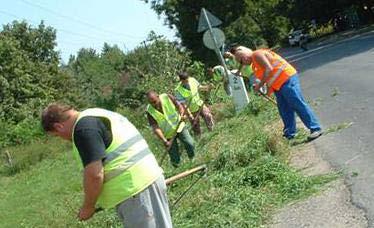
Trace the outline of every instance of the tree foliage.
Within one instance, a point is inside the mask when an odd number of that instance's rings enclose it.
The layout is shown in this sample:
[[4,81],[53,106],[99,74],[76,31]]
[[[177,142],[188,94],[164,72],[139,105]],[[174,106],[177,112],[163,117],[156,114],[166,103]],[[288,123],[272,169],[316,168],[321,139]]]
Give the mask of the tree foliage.
[[166,16],[166,23],[171,27],[175,27],[178,31],[178,35],[181,39],[182,45],[191,50],[194,57],[209,63],[217,62],[213,52],[204,47],[202,41],[202,33],[197,33],[198,22],[201,8],[205,8],[223,21],[220,27],[224,30],[228,44],[239,43],[254,48],[265,45],[270,47],[280,43],[286,40],[288,32],[293,28],[297,29],[306,27],[310,24],[311,20],[315,20],[317,24],[322,25],[333,19],[338,13],[350,7],[354,6],[361,9],[364,4],[370,5],[368,0],[359,1],[351,0],[335,0],[331,1],[319,0],[245,0],[238,1],[228,0],[205,0],[199,1],[177,0],[142,0],[151,4],[151,7],[160,15],[162,14]]
[[42,105],[53,99],[57,99],[62,97],[61,91],[64,91],[64,82],[67,75],[61,75],[58,70],[59,54],[54,50],[55,44],[56,32],[53,28],[45,26],[43,22],[36,28],[32,28],[25,22],[15,22],[5,25],[0,33],[0,109],[0,120],[4,120],[18,122],[26,118],[38,115]]
[[135,108],[142,106],[145,92],[151,89],[161,93],[166,92],[172,92],[176,84],[177,74],[178,71],[189,70],[196,76],[201,79],[204,75],[204,66],[200,63],[192,63],[189,52],[182,49],[175,44],[156,34],[151,32],[147,40],[141,45],[130,52],[125,54],[116,46],[112,46],[105,44],[100,54],[92,49],[81,49],[76,56],[72,56],[66,68],[78,82],[80,86],[80,94],[85,98],[87,103],[97,106],[114,110],[119,107],[124,106]]

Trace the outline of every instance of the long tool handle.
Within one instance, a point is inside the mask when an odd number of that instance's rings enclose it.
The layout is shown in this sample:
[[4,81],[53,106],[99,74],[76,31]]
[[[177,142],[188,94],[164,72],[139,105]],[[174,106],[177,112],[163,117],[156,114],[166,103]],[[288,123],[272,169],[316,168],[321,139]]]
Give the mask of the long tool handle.
[[[171,139],[171,143],[169,147],[167,147],[161,159],[160,166],[162,166],[163,162],[166,157],[167,153],[168,154],[171,147],[176,139],[178,133],[177,131],[182,123],[183,122],[185,121],[182,121],[182,116],[181,119],[177,126],[176,131],[174,135]],[[192,98],[198,94],[197,92],[196,94],[192,96],[190,100],[188,102],[187,106],[185,108],[186,111],[188,111],[189,107],[190,106],[192,102]]]
[[277,106],[277,102],[273,99],[259,90],[259,92],[258,90],[259,94],[272,103]]
[[[175,139],[176,141],[177,134],[173,136],[171,140],[170,146],[168,146],[163,154],[160,162],[160,166],[162,166],[164,159],[165,161],[166,156],[169,152],[169,151],[172,146],[174,142]],[[177,129],[178,129],[180,125],[179,123]]]
[[198,119],[199,118],[200,118],[201,113],[205,104],[206,103],[203,103],[200,108],[199,110],[194,117],[192,121],[192,126],[190,127],[194,128],[197,123]]
[[201,165],[192,169],[185,171],[169,178],[165,181],[167,185],[169,185],[180,179],[181,179],[194,173],[201,171],[205,171],[207,170],[207,166],[204,164],[202,165]]

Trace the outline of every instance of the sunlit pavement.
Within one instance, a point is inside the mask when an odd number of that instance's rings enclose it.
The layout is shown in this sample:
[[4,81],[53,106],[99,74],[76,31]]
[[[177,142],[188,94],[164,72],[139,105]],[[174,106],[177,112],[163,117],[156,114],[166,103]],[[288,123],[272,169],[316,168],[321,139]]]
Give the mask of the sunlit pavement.
[[305,52],[297,48],[291,48],[282,50],[283,55],[299,70],[305,97],[311,101],[317,114],[325,128],[344,123],[353,123],[350,127],[324,136],[313,142],[317,149],[337,170],[342,171],[346,178],[346,182],[352,193],[352,200],[355,205],[365,210],[369,221],[370,227],[374,227],[374,108],[374,30],[362,34],[358,34],[343,40],[312,45],[309,50]]

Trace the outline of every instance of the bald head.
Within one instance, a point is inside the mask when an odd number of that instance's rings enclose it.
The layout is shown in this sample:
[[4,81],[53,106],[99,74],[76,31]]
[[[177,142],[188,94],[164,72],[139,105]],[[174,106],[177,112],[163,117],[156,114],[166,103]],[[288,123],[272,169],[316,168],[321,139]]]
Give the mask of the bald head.
[[235,46],[237,47],[233,47],[230,51],[235,57],[236,60],[240,63],[244,65],[250,65],[252,62],[252,57],[253,51],[249,48],[242,46]]
[[149,102],[152,106],[157,107],[160,103],[159,95],[154,91],[148,91],[147,94],[147,98]]

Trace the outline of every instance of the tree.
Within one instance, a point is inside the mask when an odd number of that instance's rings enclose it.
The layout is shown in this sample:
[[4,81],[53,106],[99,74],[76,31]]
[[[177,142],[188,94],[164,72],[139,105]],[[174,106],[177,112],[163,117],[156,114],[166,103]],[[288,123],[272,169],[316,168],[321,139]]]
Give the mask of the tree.
[[58,66],[59,54],[54,50],[55,44],[56,32],[53,28],[45,26],[43,22],[36,28],[33,28],[25,22],[20,22],[14,21],[13,23],[5,25],[0,33],[0,109],[0,120],[18,122],[26,118],[39,116],[40,108],[51,100],[61,97],[60,90],[64,88],[64,82],[58,72]]
[[[181,39],[182,45],[192,51],[192,57],[203,61],[210,64],[216,64],[217,60],[213,52],[204,47],[202,43],[202,33],[196,33],[201,8],[205,8],[223,21],[223,24],[219,27],[225,31],[228,44],[239,43],[254,48],[265,45],[271,47],[281,43],[287,39],[287,35],[292,28],[299,29],[304,28],[308,28],[312,19],[316,21],[320,26],[330,21],[336,16],[338,12],[343,12],[353,6],[363,9],[364,4],[369,5],[368,0],[334,0],[330,1],[320,0],[243,0],[239,1],[229,0],[205,0],[199,1],[177,0],[141,0],[150,3],[151,8],[155,10],[159,15],[166,15],[166,24],[178,30],[177,34]],[[371,18],[367,14],[365,18]]]
[[196,1],[178,0],[144,0],[151,4],[151,8],[155,10],[158,14],[165,14],[169,26],[178,28],[178,36],[182,39],[182,44],[192,51],[193,56],[208,63],[215,63],[217,62],[213,52],[203,47],[202,40],[202,34],[196,32],[201,8],[205,8],[223,21],[223,23],[220,27],[225,31],[227,37],[228,43],[240,43],[254,48],[263,44],[274,45],[286,37],[289,29],[289,22],[280,12],[278,7],[282,1],[280,0],[259,0],[234,1],[228,0],[215,1],[211,0]]
[[151,32],[143,46],[138,47],[126,55],[125,62],[125,68],[122,77],[122,85],[120,89],[121,98],[120,99],[132,107],[138,107],[144,103],[144,96],[145,92],[151,89],[161,93],[168,92],[172,93],[177,81],[179,71],[189,70],[194,73],[194,76],[201,79],[204,73],[204,67],[194,65],[190,57],[190,52],[183,50],[174,43],[167,41],[166,39]]
[[244,6],[243,1],[228,1],[230,0],[220,1],[219,5],[216,1],[207,0],[199,1],[182,1],[184,0],[165,1],[153,0],[149,1],[145,0],[145,2],[150,2],[151,6],[157,13],[166,15],[166,23],[171,27],[176,27],[178,31],[177,36],[181,37],[182,45],[192,51],[192,57],[196,59],[202,60],[207,62],[211,62],[216,59],[214,52],[204,47],[202,41],[203,33],[197,33],[198,22],[201,9],[203,6],[223,21],[222,27],[229,26],[230,22],[238,18],[243,12]]

